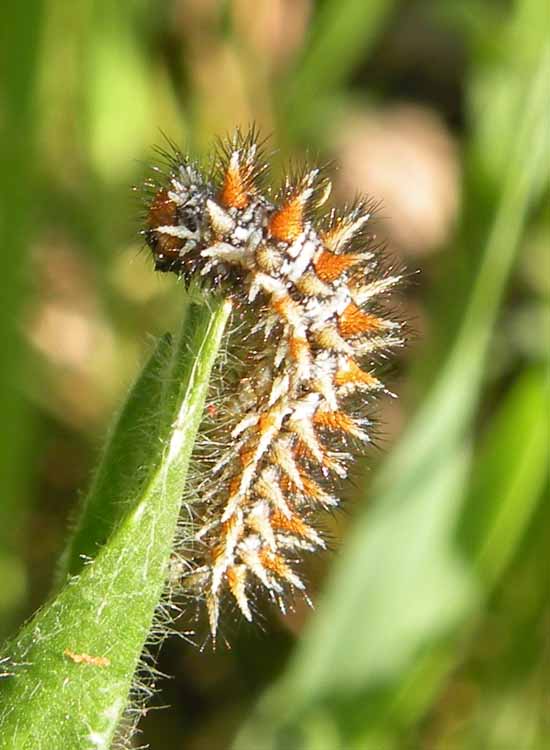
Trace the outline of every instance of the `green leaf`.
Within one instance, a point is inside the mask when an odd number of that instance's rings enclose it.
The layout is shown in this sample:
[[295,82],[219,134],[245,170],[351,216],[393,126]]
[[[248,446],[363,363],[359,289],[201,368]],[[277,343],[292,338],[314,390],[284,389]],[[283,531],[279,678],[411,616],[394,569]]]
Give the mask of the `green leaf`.
[[131,390],[118,418],[114,420],[111,433],[107,438],[105,448],[88,493],[83,503],[76,528],[66,547],[59,568],[58,577],[62,584],[67,576],[79,573],[86,559],[92,559],[104,544],[115,527],[133,505],[147,479],[152,457],[160,447],[151,444],[151,435],[158,432],[165,375],[172,351],[171,337],[167,334],[159,343],[154,353]]
[[[108,749],[126,705],[129,690],[163,590],[190,456],[202,413],[210,373],[230,310],[230,304],[217,302],[211,307],[191,305],[181,336],[160,381],[164,384],[157,430],[145,430],[142,438],[149,448],[147,480],[140,483],[140,493],[128,500],[119,516],[112,511],[113,497],[101,491],[107,486],[102,477],[117,470],[125,474],[126,468],[107,452],[84,513],[100,508],[100,494],[104,499],[111,524],[94,528],[94,522],[85,520],[80,530],[98,528],[98,538],[102,538],[110,525],[114,526],[107,540],[90,563],[68,582],[56,598],[44,607],[4,649],[3,671],[9,674],[1,683],[0,747],[21,750],[63,748],[67,750]],[[144,400],[151,396],[151,378],[166,359],[166,342],[162,342],[136,389]],[[139,396],[133,393],[119,422],[133,421],[129,411],[139,414]],[[113,449],[119,457],[132,450],[114,438]],[[95,532],[87,534],[76,535],[89,546]],[[147,415],[151,405],[141,402],[142,414]],[[70,559],[74,560],[78,550],[74,544]]]

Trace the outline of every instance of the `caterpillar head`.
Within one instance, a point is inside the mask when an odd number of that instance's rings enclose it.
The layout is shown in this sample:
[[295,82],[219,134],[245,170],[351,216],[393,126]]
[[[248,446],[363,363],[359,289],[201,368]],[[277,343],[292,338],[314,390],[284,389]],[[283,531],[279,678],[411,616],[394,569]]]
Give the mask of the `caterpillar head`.
[[170,177],[168,184],[157,191],[149,205],[145,237],[154,257],[156,270],[175,273],[189,277],[193,274],[200,259],[200,250],[208,241],[209,228],[204,221],[206,204],[210,194],[210,188],[199,171],[189,164],[180,163]]
[[230,141],[223,143],[213,173],[207,178],[178,152],[170,161],[170,175],[163,185],[155,187],[156,191],[148,205],[146,240],[153,253],[156,270],[176,273],[187,282],[196,274],[214,286],[228,276],[241,273],[243,269],[239,251],[244,245],[252,243],[250,236],[264,223],[265,203],[257,191],[255,181],[263,166],[258,160],[257,134],[253,130],[244,136],[238,131]]

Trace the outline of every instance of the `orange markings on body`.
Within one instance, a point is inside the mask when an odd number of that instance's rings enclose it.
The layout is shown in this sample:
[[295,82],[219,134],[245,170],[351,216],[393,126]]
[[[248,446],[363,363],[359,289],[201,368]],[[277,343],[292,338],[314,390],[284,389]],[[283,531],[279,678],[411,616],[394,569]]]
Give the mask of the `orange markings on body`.
[[346,338],[359,334],[378,331],[381,329],[381,320],[376,316],[363,312],[355,303],[350,303],[339,316],[338,325],[341,335]]
[[233,513],[227,520],[222,523],[222,527],[225,537],[227,537],[231,534],[235,527],[237,523],[237,518]]
[[353,432],[356,427],[354,420],[342,411],[328,411],[318,410],[313,417],[314,424],[322,428],[333,430],[337,430],[345,432]]
[[293,513],[289,518],[276,509],[271,515],[270,520],[273,527],[280,530],[300,537],[307,538],[311,536],[312,532],[311,528],[297,515]]
[[214,566],[219,559],[223,557],[226,553],[226,546],[223,542],[213,547],[209,552],[212,566]]
[[282,556],[274,554],[264,549],[259,552],[260,560],[263,566],[268,570],[274,573],[279,577],[286,578],[289,573],[289,567]]
[[298,492],[298,488],[286,474],[282,474],[278,481],[281,489],[284,494],[288,503],[288,496],[292,497],[294,493]]
[[295,498],[298,493],[302,493],[309,498],[318,501],[322,499],[325,494],[318,484],[312,479],[306,471],[300,471],[300,476],[302,483],[302,489],[298,488],[294,482],[286,475],[282,476],[279,481],[280,486],[285,495],[289,509],[291,510],[294,506],[289,498]]
[[241,462],[241,464],[244,468],[250,464],[253,460],[255,453],[255,448],[250,448],[248,442],[241,450],[239,453],[239,457]]
[[239,602],[244,592],[245,577],[243,574],[242,568],[238,570],[235,566],[231,566],[226,570],[225,576],[230,590],[235,599]]
[[233,591],[239,581],[237,574],[233,566],[230,566],[227,570],[225,574],[226,578],[231,590]]
[[231,478],[229,485],[229,496],[232,497],[238,492],[242,477],[240,473]]
[[272,297],[271,303],[273,310],[281,317],[287,319],[289,310],[293,303],[291,299],[288,295],[282,295],[284,296]]
[[[328,504],[333,505],[332,498],[322,488],[319,484],[304,471],[300,471],[300,475],[303,488],[299,488],[294,485],[290,486],[287,491],[295,496],[300,493],[304,496],[304,500],[298,504],[299,506],[311,501],[318,503],[324,507]],[[326,459],[322,464],[331,471],[335,463],[329,459]],[[288,507],[292,510],[294,506],[287,502]]]
[[99,667],[106,667],[112,663],[108,657],[94,656],[84,653],[76,653],[67,647],[63,653],[74,662],[78,664],[84,664]]
[[349,384],[363,384],[369,386],[374,386],[378,385],[380,381],[372,375],[364,371],[358,366],[354,360],[350,358],[347,364],[347,369],[339,370],[335,375],[334,380],[335,386],[341,386]]
[[[335,467],[335,463],[328,455],[325,451],[325,447],[317,440],[318,452],[314,453],[305,441],[299,439],[296,442],[292,451],[292,457],[296,460],[300,460],[307,459],[316,462],[332,471]],[[305,491],[306,496],[310,494],[306,489],[307,479],[307,475],[304,485],[304,475],[300,470],[300,476],[303,484],[302,488],[297,487],[294,483],[289,487],[288,492],[293,493]]]
[[325,496],[324,492],[318,484],[310,477],[306,474],[302,472],[301,476],[304,490],[304,494],[309,498],[318,501],[322,500]]
[[269,411],[269,412],[262,414],[260,417],[258,425],[258,429],[261,435],[263,435],[271,429],[276,423],[276,417],[273,412]]
[[[161,189],[155,195],[150,206],[147,218],[147,226],[150,230],[154,230],[162,226],[173,226],[178,224],[176,204],[170,199],[167,190]],[[156,253],[168,253],[180,249],[184,244],[182,239],[166,234],[157,233],[155,236],[155,244],[154,249]]]
[[296,326],[297,321],[299,321],[301,317],[301,313],[300,306],[294,301],[293,301],[289,295],[285,294],[286,295],[272,296],[271,303],[273,309],[279,317],[289,322],[291,325]]
[[304,226],[304,202],[301,194],[299,193],[292,197],[280,208],[273,214],[269,222],[269,229],[273,238],[280,241],[287,242],[293,242],[302,233]]
[[249,203],[249,187],[247,175],[243,173],[242,169],[230,163],[225,171],[223,186],[220,193],[219,200],[223,206],[241,209],[246,208]]
[[230,591],[247,620],[251,620],[251,615],[249,607],[248,599],[245,592],[245,587],[247,575],[246,568],[242,565],[229,566],[225,574],[225,579],[228,585]]
[[316,260],[314,260],[313,264],[318,277],[324,282],[328,283],[333,282],[337,279],[347,270],[361,260],[361,256],[352,254],[340,255],[333,253],[327,250],[323,250]]
[[304,440],[298,439],[296,442],[294,449],[294,454],[295,458],[304,458],[315,459],[314,454],[311,449]]
[[309,344],[306,338],[299,336],[291,336],[289,339],[289,349],[290,355],[293,360],[298,361],[302,360],[304,357],[309,356]]
[[341,475],[342,467],[340,463],[334,459],[327,455],[323,459],[322,466],[328,470],[338,475]]

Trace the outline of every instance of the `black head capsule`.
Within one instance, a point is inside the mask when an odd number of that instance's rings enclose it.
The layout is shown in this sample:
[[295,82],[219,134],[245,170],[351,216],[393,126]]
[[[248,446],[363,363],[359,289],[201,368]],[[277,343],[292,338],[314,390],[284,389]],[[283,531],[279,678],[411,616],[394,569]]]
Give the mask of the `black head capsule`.
[[155,195],[150,205],[147,217],[147,228],[144,233],[145,238],[153,254],[155,263],[155,270],[163,272],[172,272],[179,273],[179,267],[181,263],[181,251],[184,245],[184,241],[178,237],[158,231],[159,227],[176,226],[178,222],[176,203],[171,200],[166,189],[161,189]]

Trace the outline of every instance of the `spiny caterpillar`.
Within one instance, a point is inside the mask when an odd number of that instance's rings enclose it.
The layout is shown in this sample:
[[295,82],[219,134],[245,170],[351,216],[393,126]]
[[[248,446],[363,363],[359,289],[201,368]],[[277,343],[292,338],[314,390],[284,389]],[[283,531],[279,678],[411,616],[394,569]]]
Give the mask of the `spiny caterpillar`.
[[176,149],[168,155],[168,171],[146,185],[151,192],[144,234],[154,256],[156,270],[178,274],[188,284],[197,279],[232,300],[241,325],[229,342],[239,366],[224,382],[222,405],[216,408],[209,439],[215,453],[203,474],[196,513],[199,521],[190,577],[205,595],[211,634],[216,637],[222,600],[233,597],[244,617],[251,622],[256,596],[263,588],[284,612],[286,598],[306,587],[296,568],[302,554],[326,547],[322,533],[316,528],[319,511],[334,508],[340,502],[334,493],[336,483],[347,476],[354,452],[369,441],[369,421],[365,412],[371,396],[386,390],[372,368],[405,339],[403,327],[381,303],[402,277],[383,267],[382,253],[366,230],[371,213],[368,201],[360,201],[343,211],[319,212],[331,188],[321,169],[308,169],[285,179],[277,193],[261,187],[266,169],[255,129],[243,135],[239,130],[218,149],[208,176]]

